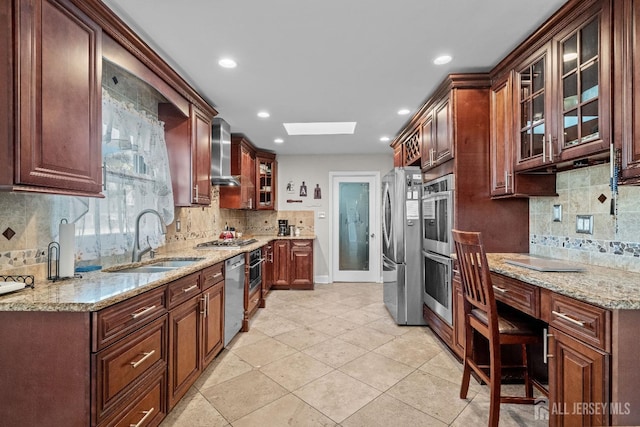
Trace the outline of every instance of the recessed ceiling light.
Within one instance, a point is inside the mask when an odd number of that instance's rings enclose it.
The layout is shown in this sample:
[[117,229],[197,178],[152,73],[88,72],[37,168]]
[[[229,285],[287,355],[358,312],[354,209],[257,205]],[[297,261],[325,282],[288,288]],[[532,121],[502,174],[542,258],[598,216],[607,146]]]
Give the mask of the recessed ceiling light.
[[384,136],[380,138],[381,143],[382,142],[386,142],[390,141],[390,138],[386,136]]
[[284,142],[285,141],[281,138],[276,138],[275,140],[274,138],[274,143],[280,144]]
[[406,109],[401,109],[396,113],[399,115],[406,115],[410,113],[410,110],[405,108]]
[[219,60],[218,63],[221,67],[228,68],[234,68],[238,65],[237,64],[233,59],[229,58],[223,58]]
[[270,114],[266,111],[261,111],[257,113],[257,116],[261,118],[266,118],[270,117]]
[[356,122],[308,122],[306,123],[283,123],[286,130],[289,135],[325,135],[348,134],[353,134],[355,130]]
[[433,61],[433,63],[436,65],[443,65],[448,63],[451,62],[452,58],[450,55],[443,55],[436,57]]

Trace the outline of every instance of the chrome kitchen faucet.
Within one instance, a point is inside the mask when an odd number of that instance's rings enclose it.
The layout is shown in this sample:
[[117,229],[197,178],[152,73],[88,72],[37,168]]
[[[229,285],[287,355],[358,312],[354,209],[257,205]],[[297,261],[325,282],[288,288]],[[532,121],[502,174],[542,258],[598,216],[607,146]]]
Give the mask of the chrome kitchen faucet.
[[153,213],[159,218],[163,235],[167,233],[167,229],[160,214],[154,209],[145,209],[138,214],[136,218],[135,227],[135,234],[132,255],[132,262],[140,262],[142,257],[145,253],[150,252],[152,249],[149,243],[149,238],[147,235],[147,246],[143,249],[141,248],[139,243],[140,225],[140,221],[141,217],[148,213]]

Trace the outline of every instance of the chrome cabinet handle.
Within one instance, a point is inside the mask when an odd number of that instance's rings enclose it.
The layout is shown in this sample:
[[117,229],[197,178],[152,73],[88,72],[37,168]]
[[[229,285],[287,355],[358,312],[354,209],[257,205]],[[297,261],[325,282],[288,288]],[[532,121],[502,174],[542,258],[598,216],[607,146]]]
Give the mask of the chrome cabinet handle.
[[543,148],[542,157],[543,155],[542,162],[545,163],[546,161],[546,135],[543,135],[542,138],[542,146],[543,144],[542,150]]
[[549,146],[549,161],[552,162],[553,162],[553,141],[550,133],[549,135],[549,142],[548,140]]
[[106,184],[107,178],[107,166],[106,162],[103,162],[103,174],[102,172],[103,177],[103,181],[102,186],[103,190],[106,190],[107,182]]
[[204,295],[200,300],[202,303],[202,309],[200,310],[200,314],[203,314],[206,318],[206,295]]
[[187,288],[184,288],[182,289],[184,293],[187,293],[193,290],[198,288],[198,285],[196,284],[193,285]]
[[143,425],[143,424],[149,416],[153,413],[155,409],[153,408],[149,409],[151,410],[146,411],[142,411],[142,412],[144,415],[143,417],[138,423],[134,424],[130,424],[130,427],[139,427]]
[[583,321],[578,320],[574,319],[563,313],[557,312],[552,310],[552,313],[560,318],[570,322],[578,326],[583,327],[585,326],[585,322]]
[[155,353],[155,350],[151,350],[153,351],[143,353],[143,357],[137,361],[133,362],[130,362],[131,366],[134,368],[136,368],[142,363],[150,357]]
[[510,175],[506,169],[504,172],[505,189],[505,193],[508,193],[509,189],[509,177]]
[[554,335],[548,333],[546,328],[544,328],[543,331],[543,363],[547,364],[548,362],[548,358],[554,358],[553,354],[549,354],[549,348],[548,339],[553,337]]
[[218,272],[214,274],[213,277],[214,278],[216,278],[222,276],[222,272]]
[[494,285],[493,284],[493,289],[501,293],[505,293],[509,290],[502,288],[498,287]]
[[141,311],[134,313],[131,314],[132,318],[135,319],[148,313],[156,308],[156,305],[153,305],[153,306],[145,308]]

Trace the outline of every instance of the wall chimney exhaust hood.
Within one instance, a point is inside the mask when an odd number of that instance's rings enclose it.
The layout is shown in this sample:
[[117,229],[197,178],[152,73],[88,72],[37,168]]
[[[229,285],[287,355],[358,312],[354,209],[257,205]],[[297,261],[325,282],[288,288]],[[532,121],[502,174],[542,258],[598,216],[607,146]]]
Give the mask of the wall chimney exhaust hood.
[[229,186],[235,186],[240,185],[238,180],[231,175],[231,137],[230,126],[227,122],[220,118],[214,118],[212,126],[211,172],[211,181],[212,185]]

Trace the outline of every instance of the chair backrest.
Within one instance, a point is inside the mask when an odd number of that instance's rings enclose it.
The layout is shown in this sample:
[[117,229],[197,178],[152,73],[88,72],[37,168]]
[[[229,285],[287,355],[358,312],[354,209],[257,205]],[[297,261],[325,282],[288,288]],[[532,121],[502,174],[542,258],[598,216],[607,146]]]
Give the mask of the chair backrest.
[[460,273],[465,300],[472,306],[486,313],[490,324],[497,325],[497,312],[495,299],[488,264],[480,232],[466,232],[453,229],[452,232],[457,257],[459,273]]

